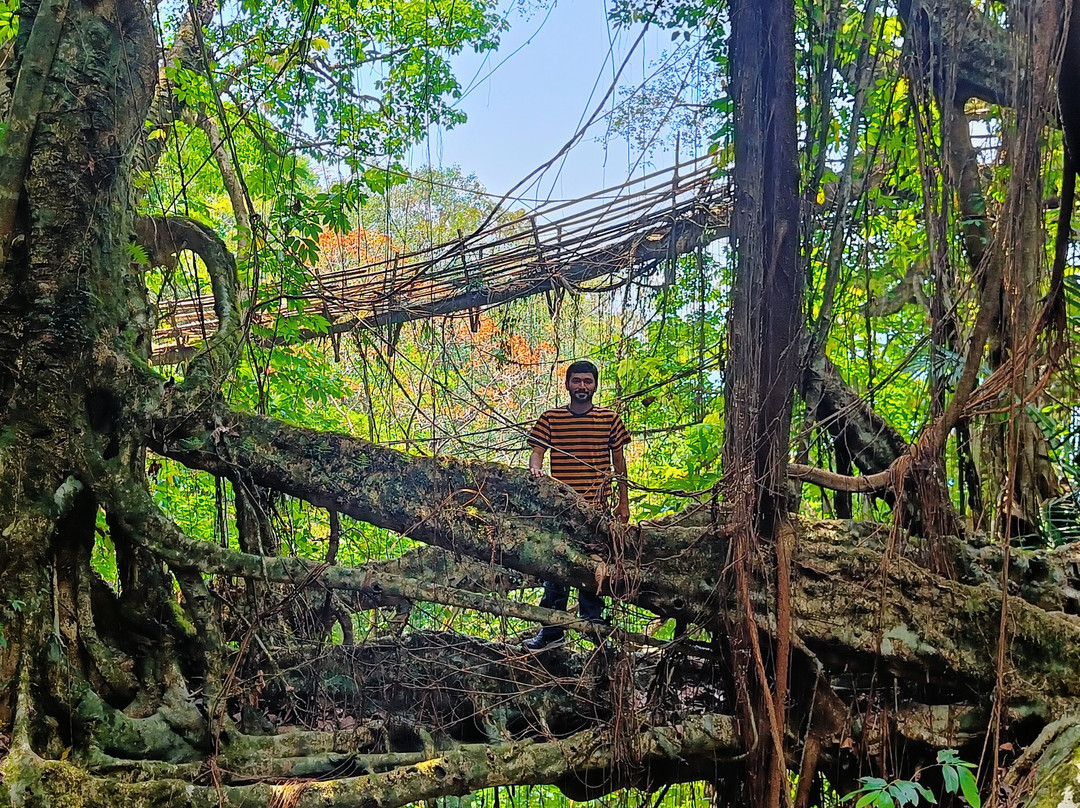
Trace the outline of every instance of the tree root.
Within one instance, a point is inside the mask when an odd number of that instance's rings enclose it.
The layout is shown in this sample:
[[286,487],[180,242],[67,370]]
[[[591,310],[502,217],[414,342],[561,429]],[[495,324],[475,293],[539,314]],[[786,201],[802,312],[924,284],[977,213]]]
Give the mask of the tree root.
[[[556,783],[572,788],[576,778],[600,775],[581,784],[605,793],[632,784],[647,788],[698,778],[705,767],[715,770],[717,756],[741,750],[733,718],[723,715],[687,716],[679,727],[656,727],[639,731],[627,740],[632,759],[620,759],[607,729],[591,729],[560,740],[538,743],[531,741],[500,745],[466,744],[384,772],[338,779],[298,782],[195,786],[190,780],[160,778],[149,781],[123,782],[114,762],[109,777],[97,777],[69,762],[42,759],[32,754],[11,754],[0,766],[6,788],[2,796],[17,794],[20,804],[29,808],[62,804],[76,808],[104,805],[181,808],[236,808],[253,805],[272,805],[288,792],[295,798],[288,803],[296,808],[314,808],[331,802],[337,808],[391,808],[444,795],[463,795],[480,789],[502,785]],[[190,774],[189,767],[173,771]],[[672,757],[684,763],[673,766]]]
[[1080,792],[1080,719],[1074,712],[1046,726],[1037,739],[1012,766],[1004,779],[1003,788],[1008,797],[1008,805],[1018,808],[1058,808],[1075,804]]
[[202,259],[210,278],[215,302],[214,307],[217,323],[216,330],[203,351],[193,357],[185,370],[184,388],[204,395],[217,392],[238,358],[242,334],[238,301],[239,283],[235,259],[225,243],[211,228],[192,219],[171,216],[167,217],[140,217],[135,222],[136,237],[147,250],[152,264],[175,266],[175,256],[189,249]]

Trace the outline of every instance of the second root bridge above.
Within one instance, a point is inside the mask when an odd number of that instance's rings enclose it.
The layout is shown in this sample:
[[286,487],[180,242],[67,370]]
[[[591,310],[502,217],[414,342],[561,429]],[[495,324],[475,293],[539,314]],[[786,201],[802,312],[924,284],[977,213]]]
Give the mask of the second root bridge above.
[[[256,322],[291,316],[299,310],[319,313],[328,320],[330,333],[342,333],[361,327],[391,325],[464,311],[475,314],[500,304],[544,292],[558,297],[566,291],[606,291],[728,234],[730,205],[726,186],[714,179],[715,169],[709,155],[640,177],[576,200],[545,203],[531,210],[489,216],[486,224],[470,234],[418,251],[399,254],[387,240],[383,259],[307,269],[309,280],[299,293],[273,303],[273,312],[264,303],[249,307],[249,316]],[[153,352],[158,363],[178,360],[216,327],[212,295],[177,299],[161,304]],[[599,286],[588,282],[605,279]]]

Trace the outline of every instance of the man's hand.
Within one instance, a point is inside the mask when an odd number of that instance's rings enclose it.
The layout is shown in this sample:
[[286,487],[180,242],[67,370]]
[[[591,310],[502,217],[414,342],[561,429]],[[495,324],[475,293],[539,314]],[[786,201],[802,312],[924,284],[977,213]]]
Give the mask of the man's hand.
[[528,466],[530,474],[533,479],[538,479],[544,476],[543,466],[546,449],[539,446],[533,446],[530,456]]
[[629,507],[627,502],[619,502],[614,511],[614,516],[616,520],[624,524],[627,524],[629,519]]

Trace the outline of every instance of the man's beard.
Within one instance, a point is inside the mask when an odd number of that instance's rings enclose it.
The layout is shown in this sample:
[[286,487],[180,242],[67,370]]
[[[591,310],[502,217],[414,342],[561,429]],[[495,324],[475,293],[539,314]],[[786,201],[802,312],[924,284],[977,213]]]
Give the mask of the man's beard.
[[577,391],[573,393],[574,400],[582,402],[591,402],[593,397],[593,393],[588,391]]

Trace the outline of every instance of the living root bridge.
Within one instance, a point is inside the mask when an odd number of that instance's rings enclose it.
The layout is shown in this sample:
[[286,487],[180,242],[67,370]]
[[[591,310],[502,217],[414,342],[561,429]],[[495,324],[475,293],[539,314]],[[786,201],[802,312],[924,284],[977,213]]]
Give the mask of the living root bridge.
[[[625,784],[656,785],[661,769],[673,780],[715,776],[716,767],[745,765],[729,721],[712,706],[669,695],[661,711],[647,715],[651,731],[634,722],[611,742],[615,695],[597,708],[556,695],[567,690],[594,693],[599,687],[564,688],[555,669],[549,685],[497,666],[520,650],[494,642],[483,649],[493,680],[518,684],[504,693],[456,699],[466,713],[440,708],[436,725],[421,679],[411,691],[414,730],[398,748],[350,745],[350,733],[301,732],[258,739],[239,732],[213,708],[208,717],[191,702],[164,704],[146,718],[132,718],[84,693],[73,723],[80,733],[70,762],[18,742],[3,764],[5,800],[47,804],[44,794],[70,794],[70,805],[215,805],[297,798],[299,804],[392,805],[499,784],[551,783],[587,797]],[[213,474],[285,492],[398,532],[499,569],[583,585],[600,579],[616,595],[667,616],[688,618],[711,629],[730,600],[718,579],[729,552],[723,509],[709,528],[639,525],[625,532],[552,480],[534,482],[526,473],[495,465],[409,456],[342,435],[317,433],[258,416],[240,415],[181,390],[171,392],[147,439],[155,450]],[[816,693],[794,692],[791,731],[798,732],[810,702],[832,704],[833,728],[819,738],[822,762],[840,759],[848,736],[874,744],[893,731],[925,748],[971,743],[988,720],[984,693],[991,692],[1001,603],[993,553],[973,553],[957,543],[953,555],[962,580],[952,582],[900,556],[884,562],[886,527],[841,522],[799,524],[791,604],[798,671],[812,670]],[[402,571],[373,564],[359,569],[244,553],[187,538],[156,507],[142,483],[116,484],[104,474],[90,484],[121,538],[172,567],[184,591],[185,610],[211,628],[192,639],[203,655],[221,657],[207,668],[202,691],[206,702],[225,706],[232,692],[220,666],[228,662],[213,630],[199,572],[213,572],[263,583],[362,591]],[[1002,695],[1007,715],[1037,729],[1080,696],[1080,620],[1046,608],[1071,607],[1068,558],[1045,554],[1028,556],[1023,592],[1039,605],[1009,596],[1010,690]],[[769,580],[753,580],[751,598],[758,629],[769,638],[776,634]],[[458,649],[423,653],[432,677],[478,667],[461,663]],[[552,726],[551,698],[590,720],[587,726]],[[499,596],[474,594],[467,608],[499,614],[512,602]],[[540,657],[540,664],[563,666],[578,683],[585,680],[583,664],[557,653]],[[858,681],[872,677],[901,705],[882,708]],[[337,780],[301,786],[252,779],[333,777]],[[649,659],[626,642],[626,657],[644,668]],[[636,679],[624,692],[638,701],[649,689]],[[361,738],[374,716],[357,712]],[[375,672],[354,678],[384,689]],[[455,692],[483,692],[480,684],[465,682]],[[858,727],[845,716],[871,714]],[[272,701],[277,681],[256,706]],[[419,641],[411,635],[386,653]],[[724,678],[723,662],[713,662],[717,678]]]
[[277,490],[356,519],[467,556],[542,578],[593,587],[601,580],[607,593],[623,595],[663,616],[697,618],[702,605],[713,601],[723,561],[699,528],[640,529],[621,530],[599,510],[583,507],[571,489],[548,478],[535,485],[524,472],[495,464],[461,462],[447,457],[416,458],[347,436],[291,427],[270,418],[235,413],[222,406],[204,405],[193,413],[159,418],[147,440],[152,449],[187,465],[230,479]]
[[[295,428],[269,418],[241,415],[207,405],[193,414],[159,418],[149,442],[160,453],[217,475],[250,480],[424,542],[534,576],[581,586],[603,581],[605,590],[665,617],[682,617],[709,626],[729,601],[718,580],[729,552],[724,523],[704,529],[636,526],[624,532],[595,510],[584,508],[570,490],[548,479],[535,485],[524,472],[493,464],[466,463],[447,458],[415,458],[356,439]],[[823,521],[800,527],[792,601],[797,642],[824,666],[864,664],[916,682],[926,704],[963,703],[992,685],[997,653],[985,638],[997,636],[1002,596],[992,576],[958,544],[953,555],[962,580],[951,581],[901,557],[883,562],[888,527]],[[1046,721],[1058,714],[1062,700],[1080,696],[1080,619],[1009,596],[1009,634],[1017,685],[1007,698]],[[213,570],[247,576],[276,568],[281,579],[297,580],[306,562],[280,559],[268,563],[214,549]],[[754,599],[760,630],[774,632],[768,581],[756,581]],[[1046,590],[1058,588],[1065,604],[1068,581],[1043,581],[1035,587],[1043,604],[1056,598]],[[327,571],[324,586],[348,586],[348,570]],[[164,546],[177,564],[179,546]]]

